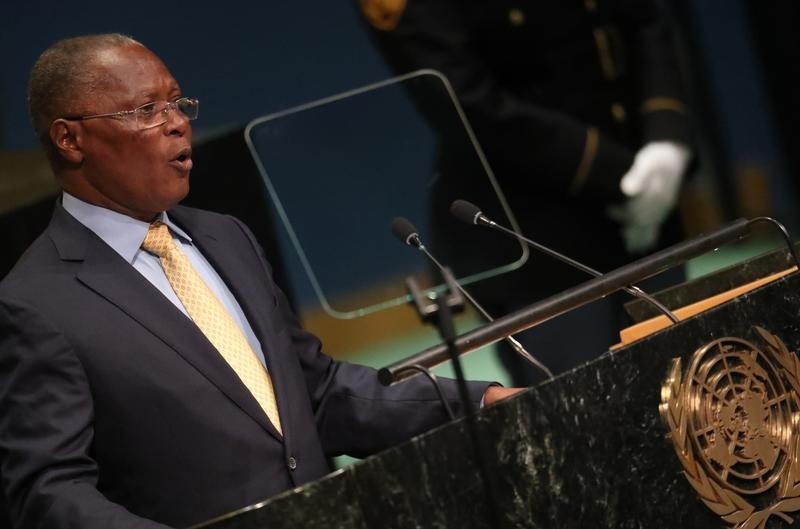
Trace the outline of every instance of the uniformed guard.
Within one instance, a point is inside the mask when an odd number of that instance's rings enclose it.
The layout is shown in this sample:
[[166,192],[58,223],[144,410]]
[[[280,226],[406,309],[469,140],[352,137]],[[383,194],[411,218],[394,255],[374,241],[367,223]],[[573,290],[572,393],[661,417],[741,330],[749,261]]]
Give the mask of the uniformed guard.
[[[690,133],[674,36],[664,11],[655,0],[357,0],[382,53],[397,74],[428,67],[439,70],[449,79],[525,235],[604,272],[611,270],[647,252],[682,238],[674,208],[690,155]],[[621,316],[620,299],[596,303],[529,331],[536,338],[526,340],[557,372],[605,351],[625,322]],[[527,265],[504,278],[487,282],[476,290],[478,298],[499,316],[584,281],[589,277],[547,257],[535,255]],[[453,225],[446,217],[446,204],[469,193],[468,185],[451,170],[443,170],[434,202],[437,250],[443,251],[455,269],[481,251],[469,245],[466,227]],[[683,275],[679,270],[667,283],[673,283]],[[516,379],[516,383],[531,383],[528,376]]]

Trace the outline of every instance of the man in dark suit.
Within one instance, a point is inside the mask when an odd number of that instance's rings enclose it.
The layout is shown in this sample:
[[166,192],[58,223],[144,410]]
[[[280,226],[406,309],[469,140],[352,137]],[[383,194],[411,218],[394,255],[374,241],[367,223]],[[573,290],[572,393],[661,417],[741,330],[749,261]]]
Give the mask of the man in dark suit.
[[[369,368],[337,362],[321,353],[319,340],[300,328],[271,277],[269,264],[248,229],[232,217],[176,206],[188,191],[191,166],[191,120],[197,116],[198,101],[185,97],[164,64],[142,44],[122,35],[97,35],[60,41],[44,52],[32,70],[29,88],[30,113],[63,191],[50,224],[0,285],[0,472],[12,519],[18,528],[155,528],[187,526],[247,505],[328,473],[326,457],[343,453],[363,457],[445,421],[435,392],[421,380],[384,389]],[[473,401],[491,403],[514,390],[474,383],[469,386]],[[448,398],[459,407],[452,383],[444,383]],[[160,246],[149,243],[155,233],[165,237]]]
[[[673,33],[658,0],[482,0],[463,2],[455,0],[357,0],[385,59],[397,73],[433,67],[447,76],[503,191],[525,235],[601,271],[609,271],[661,246],[677,242],[682,234],[674,208],[689,156],[689,127]],[[616,341],[618,331],[625,323],[620,308],[622,297],[613,301],[597,302],[528,331],[522,340],[557,373],[600,354]],[[474,286],[476,298],[499,316],[587,280],[588,276],[546,256],[534,253],[528,265],[512,273]],[[451,153],[434,190],[433,224],[438,228],[436,249],[447,250],[446,259],[457,271],[468,262],[474,270],[482,252],[471,243],[471,234],[447,215],[447,204],[457,198],[486,202],[465,178],[470,168],[458,167],[459,153]],[[535,374],[508,356],[517,383],[531,383]]]

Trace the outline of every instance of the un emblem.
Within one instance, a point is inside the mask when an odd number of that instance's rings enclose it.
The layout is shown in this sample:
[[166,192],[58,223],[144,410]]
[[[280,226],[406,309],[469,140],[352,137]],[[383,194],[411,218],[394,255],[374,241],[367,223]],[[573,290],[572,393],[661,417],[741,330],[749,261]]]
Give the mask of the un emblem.
[[662,389],[660,411],[687,479],[707,506],[737,529],[764,528],[769,517],[776,516],[791,524],[790,514],[800,509],[800,436],[797,429],[800,416],[800,359],[786,348],[781,339],[756,326],[756,331],[766,346],[764,350],[745,340],[737,338],[722,338],[705,345],[696,351],[685,374],[681,377],[681,359],[674,359]]

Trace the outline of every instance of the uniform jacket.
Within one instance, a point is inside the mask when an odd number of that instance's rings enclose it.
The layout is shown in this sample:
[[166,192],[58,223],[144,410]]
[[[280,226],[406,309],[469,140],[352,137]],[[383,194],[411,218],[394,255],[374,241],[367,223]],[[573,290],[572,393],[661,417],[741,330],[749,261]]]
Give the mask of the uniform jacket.
[[[625,201],[618,184],[632,164],[637,150],[648,142],[663,140],[691,144],[674,30],[659,0],[357,0],[385,59],[397,74],[430,67],[443,73],[449,81],[523,233],[533,239],[601,271],[609,271],[634,259],[624,247],[620,224],[608,217],[607,208]],[[445,248],[447,261],[472,271],[487,267],[476,254],[473,238],[447,213],[449,203],[458,197],[477,202],[492,217],[503,219],[503,212],[477,188],[471,189],[470,179],[486,179],[485,173],[463,163],[474,157],[442,150],[439,163],[440,177],[433,191],[432,212],[437,230],[437,248]],[[525,294],[515,307],[556,293],[587,279],[586,275],[548,257],[534,255],[536,270],[509,276],[485,287],[506,297],[509,292]],[[662,227],[660,243],[663,247],[683,237],[676,215]],[[428,113],[424,100],[418,107]],[[488,302],[493,294],[478,297]]]
[[[410,0],[399,1],[359,0],[383,54],[397,74],[428,67],[441,71],[449,79],[493,167],[508,191],[535,190],[589,197],[607,202],[621,199],[618,182],[632,163],[636,150],[648,141],[665,140],[689,143],[681,74],[673,32],[665,13],[655,0]],[[380,3],[386,6],[381,19]]]

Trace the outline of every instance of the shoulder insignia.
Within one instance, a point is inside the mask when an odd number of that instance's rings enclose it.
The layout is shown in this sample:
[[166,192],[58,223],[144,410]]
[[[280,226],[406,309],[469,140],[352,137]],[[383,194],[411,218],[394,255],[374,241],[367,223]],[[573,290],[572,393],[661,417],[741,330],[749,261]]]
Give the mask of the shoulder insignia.
[[364,15],[369,23],[375,28],[382,31],[391,31],[397,26],[406,8],[407,0],[359,0],[359,4]]

